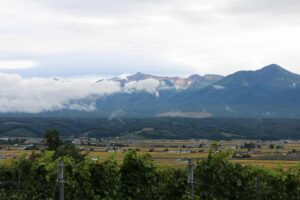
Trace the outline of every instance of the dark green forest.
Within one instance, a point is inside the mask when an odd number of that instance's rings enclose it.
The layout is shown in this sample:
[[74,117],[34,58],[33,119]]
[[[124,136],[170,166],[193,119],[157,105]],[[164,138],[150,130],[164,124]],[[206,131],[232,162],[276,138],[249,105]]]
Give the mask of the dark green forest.
[[174,118],[166,117],[137,119],[131,118],[125,118],[123,119],[117,118],[109,120],[106,118],[93,119],[89,118],[10,118],[2,117],[0,120],[0,137],[43,137],[43,133],[49,129],[55,128],[61,132],[63,137],[76,136],[82,135],[99,138],[111,138],[118,137],[138,139],[210,139],[214,140],[223,139],[258,139],[267,140],[290,139],[300,139],[300,119],[263,119],[241,118],[209,118],[203,119],[181,118]]
[[[47,143],[52,150],[46,150],[40,154],[33,153],[27,158],[24,156],[18,159],[13,160],[12,164],[0,164],[0,199],[21,200],[45,200],[58,199],[57,168],[58,164],[58,160],[62,160],[64,164],[64,178],[65,199],[70,200],[185,200],[191,199],[191,194],[187,189],[187,169],[167,168],[162,168],[155,165],[152,160],[150,155],[146,154],[141,155],[134,151],[127,151],[122,163],[117,163],[113,157],[103,162],[94,161],[83,155],[74,147],[59,143],[55,134]],[[209,155],[206,159],[197,162],[194,166],[194,175],[195,199],[200,200],[247,200],[256,199],[257,193],[260,200],[295,200],[300,198],[300,166],[284,169],[280,167],[272,170],[264,168],[251,166],[244,166],[230,161],[231,155],[231,151],[219,151],[215,148],[211,148]]]

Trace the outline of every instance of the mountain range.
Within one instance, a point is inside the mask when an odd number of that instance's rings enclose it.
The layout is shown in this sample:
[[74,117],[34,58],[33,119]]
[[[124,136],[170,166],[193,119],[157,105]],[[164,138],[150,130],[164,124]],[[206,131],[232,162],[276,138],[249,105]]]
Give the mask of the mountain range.
[[71,119],[69,118],[33,117],[28,118],[24,117],[0,117],[0,137],[43,137],[46,131],[54,128],[58,130],[63,137],[86,136],[100,138],[112,138],[119,137],[125,139],[209,139],[213,140],[224,139],[257,139],[268,140],[291,139],[300,139],[299,130],[300,132],[300,119],[261,119],[239,118],[207,118],[203,119],[185,118],[173,118],[169,117],[157,118],[143,118],[137,119],[129,118],[125,118],[121,121],[117,119],[108,120],[105,118],[79,118]]
[[101,95],[94,94],[83,98],[73,99],[71,101],[81,105],[92,105],[93,109],[89,110],[80,110],[65,108],[59,109],[52,111],[45,111],[33,114],[24,112],[22,113],[11,112],[7,113],[1,113],[2,116],[28,116],[69,117],[106,117],[110,119],[116,118],[121,119],[126,117],[137,118],[166,117],[181,117],[196,118],[219,117],[242,117],[265,118],[300,118],[300,75],[290,72],[276,64],[272,64],[255,71],[240,71],[224,77],[219,75],[206,75],[202,76],[195,74],[186,78],[176,77],[166,77],[156,76],[148,74],[138,73],[124,77],[118,77],[107,79],[98,80],[95,85],[100,85],[106,82],[114,83],[118,88],[115,92],[107,94]]
[[144,74],[140,72],[138,72],[138,73],[121,78],[118,77],[110,79],[110,80],[119,82],[121,87],[123,87],[127,84],[132,82],[136,82],[148,80],[154,80],[159,82],[159,86],[155,89],[159,90],[178,89],[176,90],[189,89],[200,89],[210,85],[222,79],[224,77],[220,75],[213,75],[209,74],[207,75],[201,76],[197,74],[192,75],[187,78],[175,77],[166,77],[156,76],[148,74]]
[[256,71],[240,71],[225,77],[217,75],[204,75],[206,76],[193,75],[187,78],[159,77],[139,73],[127,77],[127,79],[115,80],[121,82],[121,84],[128,83],[135,81],[155,80],[160,81],[153,94],[143,91],[134,91],[130,93],[117,93],[98,99],[95,105],[108,115],[118,115],[138,117],[166,116],[183,117],[190,117],[197,118],[214,116],[231,117],[247,117],[270,118],[296,118],[300,117],[300,75],[290,72],[275,64],[271,64]]

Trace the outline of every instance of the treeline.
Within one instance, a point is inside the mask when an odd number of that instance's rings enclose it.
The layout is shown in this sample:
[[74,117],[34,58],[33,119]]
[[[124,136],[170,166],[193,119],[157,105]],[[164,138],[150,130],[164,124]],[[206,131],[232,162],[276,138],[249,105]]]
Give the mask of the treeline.
[[[65,184],[65,200],[149,200],[186,200],[191,199],[191,195],[187,191],[187,169],[161,168],[156,166],[149,155],[141,155],[134,151],[126,152],[123,162],[119,164],[112,158],[102,162],[90,160],[87,156],[82,160],[78,160],[70,155],[66,155],[61,157],[65,165],[64,170]],[[281,168],[271,170],[263,168],[248,166],[244,166],[230,161],[230,152],[225,152],[211,151],[208,158],[197,163],[194,169],[195,200],[247,200],[256,199],[257,187],[260,200],[293,200],[299,199],[300,185],[300,168],[299,166],[285,170]],[[58,159],[55,155],[55,151],[46,151],[40,154],[33,154],[27,159],[24,157],[14,160],[10,165],[0,164],[0,199],[44,200],[57,199],[58,195],[57,174],[57,167]],[[20,172],[20,186],[6,181],[17,180],[16,172]],[[259,177],[259,183],[255,182],[257,177]]]
[[51,128],[56,128],[62,133],[64,137],[83,135],[99,138],[114,138],[114,137],[154,139],[209,139],[213,140],[226,139],[256,139],[269,140],[292,139],[300,139],[300,119],[260,119],[238,118],[212,118],[202,119],[180,118],[172,118],[166,117],[145,119],[147,118],[136,119],[128,118],[121,119],[119,118],[109,120],[105,118],[97,119],[93,119],[79,118],[75,119],[61,118],[6,118],[0,118],[0,137],[42,137],[44,132]]

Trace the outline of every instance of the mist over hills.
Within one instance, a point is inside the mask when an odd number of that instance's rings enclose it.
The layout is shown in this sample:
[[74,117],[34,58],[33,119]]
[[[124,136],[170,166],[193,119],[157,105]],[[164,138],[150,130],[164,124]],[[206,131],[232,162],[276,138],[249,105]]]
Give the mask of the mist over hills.
[[300,97],[300,76],[296,74],[292,73],[277,65],[273,64],[256,71],[240,71],[228,76],[224,77],[213,75],[211,79],[195,75],[186,79],[174,78],[159,78],[148,75],[137,74],[125,81],[130,82],[133,80],[137,81],[154,79],[160,81],[156,91],[152,93],[135,90],[129,93],[116,93],[101,98],[96,101],[97,108],[101,109],[107,116],[115,112],[124,117],[128,116],[135,117],[172,116],[179,116],[188,117],[190,112],[190,117],[194,117],[198,118],[210,116],[235,117],[276,118],[296,118],[300,117],[300,111],[299,107]]
[[82,80],[71,81],[58,78],[45,80],[41,79],[22,80],[21,77],[6,77],[9,83],[5,88],[2,84],[0,107],[0,137],[42,137],[46,129],[57,128],[64,137],[84,135],[94,137],[117,137],[141,139],[186,139],[195,138],[218,139],[243,139],[247,138],[262,139],[300,139],[300,118],[300,75],[288,71],[276,64],[272,64],[255,71],[240,71],[225,77],[218,75],[206,75],[202,76],[195,74],[185,78],[177,77],[164,77],[141,73],[89,82],[82,82]]
[[[13,93],[8,90],[0,95],[1,102],[0,105],[1,116],[10,116],[14,117],[23,116],[66,117],[83,117],[94,118],[99,117],[112,118],[145,118],[161,116],[201,118],[206,117],[243,117],[266,118],[300,118],[300,75],[290,72],[275,64],[271,64],[259,70],[253,71],[240,71],[225,77],[218,75],[192,75],[186,78],[176,77],[166,77],[156,76],[148,74],[138,73],[124,77],[118,77],[100,80],[90,83],[78,81],[74,83],[69,81],[59,79],[51,80],[52,88],[43,80],[38,80],[46,84],[41,86],[31,85],[38,88],[37,94],[30,90],[30,92],[23,89],[22,96],[18,96],[16,91]],[[15,90],[22,90],[23,83]],[[14,88],[14,82],[10,81],[11,88]],[[27,85],[34,80],[25,82]],[[35,108],[33,113],[31,108]]]

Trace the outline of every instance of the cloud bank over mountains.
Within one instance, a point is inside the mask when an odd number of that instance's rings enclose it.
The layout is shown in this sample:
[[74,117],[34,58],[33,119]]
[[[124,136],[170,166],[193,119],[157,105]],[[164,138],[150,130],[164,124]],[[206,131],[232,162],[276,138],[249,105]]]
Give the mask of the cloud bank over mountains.
[[202,117],[204,113],[213,116],[248,117],[285,117],[292,118],[300,116],[299,102],[300,98],[300,75],[291,72],[275,64],[271,64],[255,71],[239,71],[225,77],[218,75],[200,75],[194,74],[188,77],[174,77],[162,76],[140,73],[116,77],[107,77],[98,79],[94,77],[60,78],[44,78],[38,77],[26,78],[16,74],[10,74],[0,73],[0,116],[25,116],[46,116],[51,117],[55,116],[66,117],[112,117],[122,115],[132,117],[147,117],[171,115],[186,113],[190,116],[193,112]]
[[203,88],[223,78],[222,76],[216,75],[206,75],[202,76],[194,74],[188,77],[172,77],[156,76],[149,74],[144,74],[139,72],[134,74],[125,74],[115,77],[83,77],[61,78],[52,77],[44,78],[39,77],[25,78],[18,74],[14,74],[0,73],[0,112],[11,112],[38,113],[49,111],[56,111],[66,109],[66,110],[91,111],[101,110],[102,108],[96,105],[96,102],[103,97],[118,93],[130,94],[133,93],[146,93],[151,95],[155,98],[159,98],[161,92],[168,91],[180,91],[193,88]]
[[47,111],[53,111],[65,109],[85,111],[94,111],[96,108],[94,99],[107,95],[120,92],[130,93],[138,91],[142,91],[150,93],[154,95],[158,95],[158,89],[160,82],[154,79],[131,81],[127,83],[122,87],[118,81],[114,81],[110,79],[105,79],[96,82],[91,80],[88,78],[74,78],[70,79],[54,78],[24,78],[17,74],[12,74],[0,73],[0,112],[16,112],[37,113]]
[[98,96],[119,92],[120,90],[118,83],[111,81],[103,81],[97,84],[90,81],[82,79],[78,80],[74,79],[70,80],[65,80],[53,78],[32,78],[26,79],[16,74],[10,74],[0,73],[0,112],[21,112],[36,113],[44,111],[51,111],[63,109],[81,110],[90,111],[95,109],[95,108],[92,102],[88,104],[77,102],[76,100],[97,95]]

